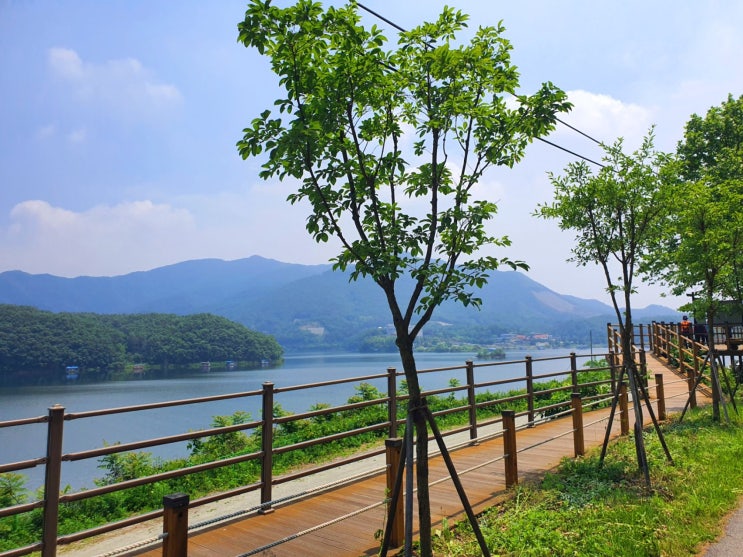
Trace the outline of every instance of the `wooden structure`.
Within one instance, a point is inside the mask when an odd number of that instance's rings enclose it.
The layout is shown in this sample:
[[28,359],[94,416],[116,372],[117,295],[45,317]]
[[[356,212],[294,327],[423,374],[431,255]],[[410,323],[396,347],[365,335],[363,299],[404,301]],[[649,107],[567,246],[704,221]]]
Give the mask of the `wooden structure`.
[[[397,387],[399,373],[391,367],[384,373],[282,388],[267,381],[260,390],[118,408],[71,413],[60,407],[50,408],[48,415],[0,423],[0,427],[21,427],[43,423],[48,430],[46,456],[13,463],[0,463],[0,472],[20,471],[38,466],[46,466],[45,492],[49,497],[0,510],[0,518],[42,508],[43,540],[0,555],[18,557],[40,551],[44,557],[54,557],[58,547],[86,540],[86,546],[95,547],[102,535],[120,551],[98,551],[91,554],[133,554],[147,546],[171,547],[173,532],[162,544],[163,518],[170,513],[172,524],[183,526],[182,516],[189,517],[188,555],[238,555],[272,545],[267,555],[358,554],[380,548],[373,532],[384,528],[385,495],[389,488],[384,479],[385,463],[377,460],[387,453],[391,465],[390,447],[382,447],[274,477],[271,462],[276,455],[376,430],[393,445],[401,433],[398,405],[405,399]],[[589,385],[605,384],[613,390],[622,387],[616,384],[615,354],[541,358],[526,357],[523,361],[476,364],[469,360],[464,367],[421,370],[420,374],[466,372],[463,384],[428,392],[433,396],[464,394],[457,408],[441,410],[434,415],[460,411],[469,417],[466,424],[444,433],[448,447],[459,447],[452,455],[475,513],[499,499],[507,487],[556,465],[563,456],[580,455],[585,446],[599,444],[605,432],[608,410],[591,412],[581,427],[582,414],[606,398],[606,394],[594,394],[577,401],[569,396]],[[60,505],[252,460],[260,463],[261,479],[230,491],[190,500],[185,510],[181,505],[184,498],[175,497],[176,505],[82,531],[60,536],[57,527]],[[60,477],[63,463],[228,433],[235,431],[260,431],[261,449],[255,452],[76,492],[60,492]],[[252,398],[262,399],[262,418],[256,421],[74,452],[63,452],[62,440],[65,424],[71,420],[91,420],[106,416],[210,403],[230,399],[239,405]],[[353,384],[374,379],[387,381],[387,396],[282,417],[273,417],[274,402],[288,391],[319,389],[341,383]],[[355,412],[371,406],[381,406],[386,419],[367,426],[285,446],[273,446],[273,432],[291,421],[312,419],[337,412]],[[463,508],[442,466],[438,473],[432,468],[432,509],[435,520],[457,517]],[[666,406],[681,408],[688,394],[686,377],[671,382],[672,374],[665,379]],[[605,380],[585,382],[580,360],[606,357]],[[649,377],[656,361],[641,348],[662,342],[640,334],[638,355]],[[521,364],[523,373],[495,380],[488,372],[503,365]],[[493,405],[503,409],[517,404],[521,411],[478,417],[479,411]],[[115,543],[119,534],[128,536],[133,528],[138,534],[136,547]],[[240,502],[240,511],[226,518],[218,511],[226,504]],[[475,394],[494,387],[501,396],[483,402]],[[620,411],[621,433],[629,431],[628,411]],[[541,391],[540,382],[562,380],[559,387]],[[551,404],[551,395],[563,391],[569,400]],[[220,538],[232,548],[215,545]],[[323,549],[308,553],[311,544]],[[627,408],[625,393],[619,406]],[[666,413],[659,403],[658,416]],[[301,541],[280,543],[283,538]],[[550,361],[550,370],[541,367]],[[515,388],[520,394],[507,394]]]
[[[208,557],[234,555],[256,555],[278,557],[344,555],[352,556],[377,555],[380,542],[374,538],[375,532],[384,527],[385,508],[381,503],[387,487],[386,473],[381,473],[284,505],[275,505],[273,513],[232,520],[190,534],[188,541],[188,557]],[[502,500],[507,494],[507,485],[538,477],[555,467],[563,457],[577,455],[581,444],[574,434],[576,425],[571,416],[564,416],[533,427],[514,427],[515,437],[498,435],[474,445],[467,443],[451,453],[473,508],[478,513]],[[464,520],[462,508],[441,457],[432,457],[431,462],[431,508],[435,527],[441,527],[442,521]],[[654,402],[659,415],[681,411],[688,394],[687,383],[658,359],[649,354],[646,363],[648,373],[661,384],[664,397],[661,411],[656,397]],[[602,444],[610,408],[588,413],[581,433],[586,447],[598,447]],[[154,549],[135,551],[129,554],[159,557],[164,551],[158,547]],[[632,423],[632,413],[623,408],[623,418]]]

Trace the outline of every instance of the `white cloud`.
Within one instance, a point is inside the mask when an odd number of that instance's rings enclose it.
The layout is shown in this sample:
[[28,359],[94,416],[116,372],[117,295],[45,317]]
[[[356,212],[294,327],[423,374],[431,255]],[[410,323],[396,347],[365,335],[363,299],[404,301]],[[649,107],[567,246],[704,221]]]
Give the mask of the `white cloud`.
[[114,206],[97,206],[81,213],[54,206],[43,200],[29,200],[16,205],[10,213],[11,226],[3,235],[3,246],[0,251],[6,261],[13,261],[14,267],[33,272],[47,272],[64,276],[75,276],[85,274],[113,274],[132,271],[138,268],[158,266],[164,252],[159,251],[179,243],[182,233],[194,229],[193,217],[186,211],[166,205],[143,201],[124,203]]
[[0,261],[6,262],[3,270],[20,269],[32,273],[48,273],[60,276],[101,275],[117,275],[147,269],[191,259],[210,258],[236,259],[256,254],[285,261],[311,264],[327,260],[337,251],[332,244],[318,245],[304,231],[306,212],[303,206],[290,206],[285,200],[285,185],[257,187],[243,194],[226,193],[182,198],[175,204],[156,203],[146,200],[98,206],[79,212],[54,206],[44,200],[30,200],[17,204],[10,213],[10,227],[0,231]]
[[71,143],[76,144],[85,142],[87,138],[87,130],[84,128],[79,128],[70,132],[67,136],[67,140]]
[[54,137],[57,131],[57,128],[55,124],[50,124],[43,126],[37,130],[37,137],[42,140],[44,140]]
[[568,98],[574,105],[572,111],[563,119],[575,127],[601,141],[611,145],[617,137],[623,137],[629,140],[642,138],[653,123],[653,115],[651,109],[636,104],[623,102],[608,95],[593,93],[581,90],[568,91]]
[[49,63],[53,71],[61,77],[72,80],[84,79],[84,74],[82,61],[78,55],[74,50],[62,48],[52,48],[49,52]]
[[179,89],[171,84],[163,83],[137,59],[131,58],[109,60],[102,63],[84,62],[75,50],[55,46],[48,51],[48,63],[53,75],[70,87],[77,98],[87,104],[99,105],[109,110],[119,111],[127,115],[138,113],[149,116],[157,115],[160,111],[180,105],[183,99]]

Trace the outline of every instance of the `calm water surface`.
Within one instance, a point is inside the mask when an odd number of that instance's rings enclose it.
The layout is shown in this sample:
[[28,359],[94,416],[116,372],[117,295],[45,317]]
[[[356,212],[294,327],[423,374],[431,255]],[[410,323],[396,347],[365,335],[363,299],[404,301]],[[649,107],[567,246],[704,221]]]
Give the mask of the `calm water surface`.
[[[69,413],[259,390],[264,382],[271,381],[278,388],[338,379],[385,373],[387,367],[400,367],[398,354],[313,354],[286,357],[284,365],[279,368],[243,371],[215,372],[165,379],[0,388],[0,421],[46,415],[50,406],[61,404]],[[208,428],[214,416],[246,411],[255,419],[260,419],[260,396],[65,421],[63,451],[67,453],[91,449],[117,442],[125,443]],[[46,451],[46,424],[32,425],[0,429],[0,464],[41,457]],[[416,359],[419,369],[454,367],[463,368],[421,375],[421,384],[426,390],[447,387],[451,378],[465,384],[464,362],[470,358],[476,365],[483,363],[467,353],[418,353]],[[275,394],[275,401],[286,410],[296,413],[306,411],[315,403],[344,404],[354,393],[357,382]],[[95,460],[63,463],[62,486],[69,484],[74,489],[93,486],[93,479],[103,475]],[[535,361],[534,374],[570,369],[568,359],[547,359],[569,355],[570,349],[529,351]],[[474,380],[481,382],[524,376],[524,362],[477,367]],[[185,456],[188,452],[186,442],[148,449],[157,457],[170,458]],[[23,472],[29,478],[28,487],[34,489],[43,483],[43,466]],[[522,360],[528,353],[508,351],[507,361]],[[386,393],[385,378],[369,381]],[[593,353],[600,354],[604,349],[594,348]],[[579,358],[579,367],[589,358]],[[521,388],[524,384],[514,384],[512,388]]]

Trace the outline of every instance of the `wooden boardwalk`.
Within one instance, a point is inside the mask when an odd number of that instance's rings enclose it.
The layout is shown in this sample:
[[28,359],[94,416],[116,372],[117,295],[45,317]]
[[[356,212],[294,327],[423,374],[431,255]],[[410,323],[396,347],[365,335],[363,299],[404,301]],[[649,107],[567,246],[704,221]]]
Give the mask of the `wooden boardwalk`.
[[[376,531],[384,528],[385,507],[382,503],[386,489],[385,476],[383,472],[356,482],[282,505],[275,506],[275,512],[266,515],[248,514],[241,518],[192,533],[188,541],[188,556],[193,557],[222,557],[244,555],[256,555],[276,557],[350,556],[377,555],[381,543],[373,537]],[[452,458],[470,502],[477,513],[495,504],[506,495],[502,437],[496,437],[473,446],[467,445],[451,452]],[[572,419],[568,416],[541,424],[536,427],[520,429],[517,435],[519,481],[540,476],[557,465],[564,456],[573,457]],[[435,456],[430,459],[431,499],[432,520],[439,525],[444,518],[450,521],[465,518],[461,503],[441,457]],[[649,354],[647,360],[650,376],[660,373],[664,376],[666,407],[668,413],[681,412],[688,398],[687,382]],[[584,414],[585,442],[587,450],[603,443],[608,422],[609,408]],[[155,557],[163,554],[159,548],[131,553]],[[612,424],[612,437],[617,437],[620,429],[618,410]],[[651,384],[650,395],[656,409],[654,388]],[[650,423],[648,412],[643,403],[643,417]],[[697,391],[697,399],[700,404],[705,402],[703,395]],[[631,429],[635,414],[629,411]]]

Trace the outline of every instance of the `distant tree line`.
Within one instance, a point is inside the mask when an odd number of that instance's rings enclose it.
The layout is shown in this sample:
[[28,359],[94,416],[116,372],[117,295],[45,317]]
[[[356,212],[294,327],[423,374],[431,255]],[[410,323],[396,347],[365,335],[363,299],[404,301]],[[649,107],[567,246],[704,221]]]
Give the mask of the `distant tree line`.
[[210,314],[197,314],[184,316],[169,314],[143,314],[109,315],[86,313],[53,313],[26,306],[0,305],[0,375],[7,380],[11,376],[30,379],[53,378],[65,372],[66,366],[77,365],[84,374],[104,374],[124,370],[128,364],[141,363],[162,368],[181,367],[204,361],[221,361],[232,360],[247,363],[259,363],[263,360],[276,361],[282,357],[283,350],[273,337],[253,331],[228,319]]

